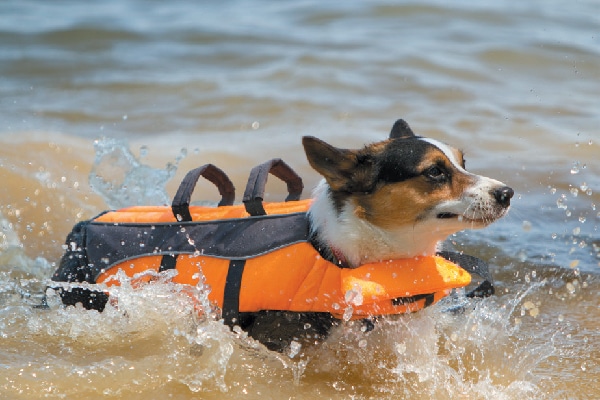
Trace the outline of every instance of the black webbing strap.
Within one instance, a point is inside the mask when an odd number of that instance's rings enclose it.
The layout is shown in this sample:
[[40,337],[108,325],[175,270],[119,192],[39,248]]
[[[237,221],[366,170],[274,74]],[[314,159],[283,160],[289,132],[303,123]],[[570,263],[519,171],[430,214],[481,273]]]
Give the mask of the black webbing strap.
[[299,200],[303,189],[303,182],[299,175],[287,164],[282,160],[277,158],[268,161],[255,167],[251,170],[250,174],[243,198],[243,202],[248,213],[252,216],[266,215],[262,202],[263,202],[266,184],[269,172],[287,184],[288,194],[285,201],[292,201]]
[[239,299],[242,277],[246,260],[231,260],[229,266],[225,284],[222,312],[222,316],[224,320],[225,325],[232,327],[240,324]]
[[[493,279],[487,263],[476,257],[456,252],[442,251],[438,255],[458,265],[471,274],[476,274],[482,278],[483,282],[479,284],[476,288],[466,294],[467,297],[488,297],[494,294],[495,290],[493,284]],[[425,298],[424,308],[430,306],[434,301],[434,294],[423,294],[409,297],[400,297],[392,300],[392,305],[400,305],[413,303]]]
[[396,306],[400,305],[411,304],[423,299],[425,299],[424,307],[427,307],[433,304],[435,299],[433,294],[419,294],[421,295],[416,295],[408,297],[402,297],[396,298],[392,300],[392,304]]
[[218,205],[221,206],[233,204],[235,197],[235,189],[231,181],[222,170],[211,164],[206,164],[188,172],[182,181],[173,199],[172,206],[172,211],[175,217],[179,221],[191,221],[192,219],[189,209],[191,196],[194,190],[200,176],[202,176],[214,184],[218,189],[222,197]]
[[476,257],[456,252],[443,251],[438,253],[438,255],[458,265],[469,273],[479,275],[483,280],[483,282],[479,284],[476,288],[466,294],[467,297],[489,297],[495,293],[495,289],[493,285],[493,278],[486,262]]
[[176,254],[166,254],[162,256],[160,265],[159,270],[159,272],[162,272],[166,270],[174,269],[176,268],[177,256]]

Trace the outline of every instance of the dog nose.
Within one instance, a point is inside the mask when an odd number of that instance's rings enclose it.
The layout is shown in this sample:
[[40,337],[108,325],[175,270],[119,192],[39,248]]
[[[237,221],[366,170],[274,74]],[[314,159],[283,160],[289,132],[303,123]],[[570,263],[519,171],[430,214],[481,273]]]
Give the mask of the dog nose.
[[510,204],[510,200],[513,196],[514,194],[514,190],[508,186],[504,186],[499,188],[494,189],[492,193],[494,197],[501,206],[508,207]]

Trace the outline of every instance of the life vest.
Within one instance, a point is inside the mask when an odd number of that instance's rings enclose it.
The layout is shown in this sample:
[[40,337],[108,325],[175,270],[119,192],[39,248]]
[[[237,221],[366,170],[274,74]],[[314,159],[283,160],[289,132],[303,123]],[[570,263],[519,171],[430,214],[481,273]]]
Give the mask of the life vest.
[[[115,274],[121,270],[128,276],[144,282],[150,279],[148,271],[178,270],[172,282],[196,286],[201,278],[210,288],[209,300],[221,309],[226,323],[233,325],[242,313],[270,310],[301,312],[326,312],[337,318],[356,318],[413,312],[433,304],[448,294],[450,290],[468,285],[471,280],[471,274],[450,260],[471,263],[472,257],[454,254],[454,260],[450,255],[390,260],[367,264],[354,269],[344,268],[324,259],[310,242],[308,212],[311,200],[299,200],[302,189],[301,179],[279,158],[253,168],[244,196],[243,204],[233,206],[234,192],[232,183],[221,170],[210,164],[190,171],[183,180],[171,206],[137,206],[106,212],[91,220],[78,223],[67,238],[67,250],[52,278],[56,282],[78,282],[103,283],[108,287],[121,284]],[[217,185],[222,197],[218,207],[190,206],[190,198],[200,175]],[[74,288],[70,291],[59,289],[66,305],[81,302],[87,308],[103,309],[108,296],[102,292]],[[269,172],[287,182],[289,195],[285,202],[275,203],[263,202],[264,189]]]

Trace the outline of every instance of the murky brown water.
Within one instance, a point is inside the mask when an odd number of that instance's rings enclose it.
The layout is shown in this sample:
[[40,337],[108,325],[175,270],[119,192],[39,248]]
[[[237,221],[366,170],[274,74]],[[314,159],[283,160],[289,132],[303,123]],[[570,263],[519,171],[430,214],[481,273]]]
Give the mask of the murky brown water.
[[[382,1],[357,4],[283,3],[237,1],[200,5],[190,1],[154,2],[108,1],[95,8],[82,2],[4,1],[0,5],[0,220],[0,399],[66,398],[296,398],[584,399],[600,397],[600,233],[599,95],[600,79],[599,7],[596,2],[531,1],[520,4],[455,2],[451,8],[434,1],[398,4]],[[167,204],[186,170],[211,161],[228,172],[237,188],[243,188],[249,168],[271,157],[282,157],[302,175],[308,189],[319,180],[306,163],[300,144],[301,135],[316,135],[340,146],[352,147],[384,138],[397,117],[408,119],[414,130],[465,149],[468,169],[506,181],[517,190],[510,216],[486,230],[460,233],[448,241],[456,248],[490,261],[499,287],[497,296],[481,301],[450,300],[419,313],[386,321],[367,335],[351,324],[337,330],[325,345],[302,349],[295,356],[272,354],[240,333],[232,333],[217,321],[195,317],[190,299],[167,282],[141,291],[120,287],[120,308],[97,312],[62,307],[53,297],[47,310],[35,308],[62,252],[63,240],[74,223],[104,210],[130,204]],[[202,183],[196,200],[215,201],[217,192]],[[279,199],[284,189],[275,183],[269,185],[269,199]],[[466,307],[462,315],[448,312],[457,302]],[[96,176],[113,186],[107,190]]]

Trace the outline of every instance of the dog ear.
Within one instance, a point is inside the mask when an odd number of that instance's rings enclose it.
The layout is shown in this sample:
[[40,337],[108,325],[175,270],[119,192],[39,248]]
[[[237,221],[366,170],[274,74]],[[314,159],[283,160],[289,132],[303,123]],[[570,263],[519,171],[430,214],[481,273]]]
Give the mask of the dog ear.
[[334,190],[348,190],[353,176],[356,172],[359,162],[357,155],[357,151],[337,148],[317,138],[309,136],[304,136],[302,141],[308,161],[312,168],[322,175],[323,175],[330,187]]
[[389,137],[390,139],[403,138],[415,137],[416,136],[406,121],[402,119],[398,119],[394,124],[391,130]]

